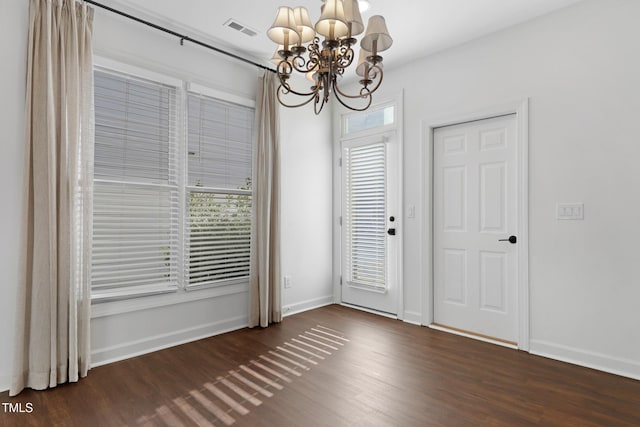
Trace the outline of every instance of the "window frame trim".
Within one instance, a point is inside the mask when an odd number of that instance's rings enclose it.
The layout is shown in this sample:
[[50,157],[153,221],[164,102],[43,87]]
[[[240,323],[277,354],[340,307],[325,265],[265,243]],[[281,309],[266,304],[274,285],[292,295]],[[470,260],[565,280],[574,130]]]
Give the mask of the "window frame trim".
[[[184,86],[185,80],[147,69],[101,56],[94,55],[94,71],[97,67],[101,71],[114,73],[117,74],[124,74],[142,79],[177,87],[179,93]],[[176,102],[177,106],[180,102]]]
[[[172,154],[174,163],[182,164],[180,148],[184,130],[182,125],[185,120],[185,110],[183,106],[183,100],[185,96],[183,80],[110,59],[94,55],[93,72],[98,71],[102,73],[141,80],[156,84],[168,86],[175,88],[175,127],[173,136],[174,140],[169,143],[173,142]],[[95,306],[111,302],[133,299],[161,294],[177,293],[182,287],[180,280],[182,273],[182,238],[184,217],[182,212],[178,208],[177,227],[177,265],[176,280],[163,282],[97,291],[89,283],[91,305]],[[116,179],[95,178],[94,158],[92,162],[92,168],[94,172],[92,187],[97,183],[105,183],[109,185],[123,184],[128,186],[143,187],[176,191],[178,201],[183,193],[184,182],[178,165],[175,185],[167,184],[123,181]],[[94,239],[92,230],[91,248],[93,252]],[[92,211],[91,224],[94,220],[94,212]],[[93,256],[89,261],[93,264]],[[95,115],[95,101],[93,106]]]
[[185,90],[187,93],[202,95],[222,101],[255,109],[256,105],[255,99],[250,99],[230,92],[226,92],[212,87],[191,82],[185,81]]
[[[182,210],[184,217],[181,223],[182,230],[181,241],[181,252],[183,261],[181,265],[181,275],[182,279],[180,288],[187,292],[196,291],[204,289],[217,288],[245,283],[250,283],[250,274],[242,277],[225,279],[203,283],[189,284],[189,269],[187,259],[190,255],[186,249],[188,225],[187,211],[188,205],[186,201],[187,195],[193,192],[204,192],[216,194],[241,195],[248,195],[252,197],[251,212],[251,228],[250,235],[253,235],[254,228],[255,208],[253,201],[254,189],[248,190],[189,185],[188,175],[189,171],[188,147],[189,143],[188,118],[188,103],[190,94],[212,98],[219,101],[254,109],[254,130],[251,142],[252,147],[251,172],[251,179],[253,180],[255,158],[256,154],[255,115],[256,104],[255,100],[248,99],[207,86],[189,82],[185,82],[184,103],[184,109],[185,119],[183,124],[184,134],[184,159],[182,175],[185,183],[181,188],[185,193],[181,196],[184,203]],[[253,252],[250,247],[250,254]]]
[[[226,280],[217,283],[189,286],[184,280],[185,264],[187,256],[184,246],[184,236],[187,228],[185,212],[187,194],[192,187],[187,185],[187,154],[188,110],[187,105],[189,93],[205,95],[222,101],[256,109],[256,100],[246,94],[229,92],[207,85],[195,83],[187,76],[175,77],[168,73],[181,74],[171,70],[155,71],[94,53],[93,71],[98,70],[106,73],[119,74],[172,86],[176,88],[177,125],[175,134],[176,142],[176,160],[179,164],[177,182],[180,205],[178,221],[178,280],[170,286],[149,285],[147,290],[135,292],[123,290],[103,293],[95,297],[91,290],[92,319],[114,314],[132,312],[152,308],[167,306],[222,296],[248,292],[250,281],[246,277]],[[253,190],[234,190],[224,189],[224,193],[253,194]],[[255,147],[256,137],[252,136],[252,170],[255,159]],[[252,221],[252,231],[255,226]],[[252,205],[252,219],[254,209]]]
[[[340,115],[340,140],[345,141],[388,132],[399,128],[398,120],[400,116],[398,101],[396,100],[389,100],[374,104],[364,111],[350,111]],[[351,132],[346,131],[349,118],[356,116],[365,114],[372,111],[383,110],[389,107],[393,107],[393,122],[387,125],[377,126],[357,131]]]

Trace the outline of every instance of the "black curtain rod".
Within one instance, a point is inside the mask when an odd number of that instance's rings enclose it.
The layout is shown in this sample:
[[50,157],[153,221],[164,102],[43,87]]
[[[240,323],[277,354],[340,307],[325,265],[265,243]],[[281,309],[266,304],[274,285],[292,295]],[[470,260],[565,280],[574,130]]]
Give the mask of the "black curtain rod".
[[268,71],[275,72],[273,69],[240,56],[187,36],[148,21],[142,19],[121,11],[102,4],[92,0],[84,0],[84,2],[99,7],[108,11],[135,21],[179,38],[181,44],[185,41],[190,42],[217,52]]

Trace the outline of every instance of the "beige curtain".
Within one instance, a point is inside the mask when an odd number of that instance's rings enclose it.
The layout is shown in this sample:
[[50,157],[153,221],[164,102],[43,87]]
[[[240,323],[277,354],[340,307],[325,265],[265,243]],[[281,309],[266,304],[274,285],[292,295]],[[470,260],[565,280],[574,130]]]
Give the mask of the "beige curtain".
[[89,313],[90,307],[88,259],[85,252],[89,247],[93,133],[93,88],[92,31],[93,9],[75,0],[31,0],[28,54],[26,111],[27,117],[26,139],[28,160],[25,194],[26,198],[25,241],[23,261],[24,274],[19,293],[13,382],[10,391],[12,397],[24,388],[43,389],[86,376],[89,366]]
[[280,277],[280,215],[279,122],[276,95],[276,77],[274,73],[266,71],[258,86],[256,110],[257,121],[257,142],[255,150],[253,189],[253,204],[254,210],[251,249],[252,254],[250,296],[250,326],[266,327],[271,323],[282,321]]

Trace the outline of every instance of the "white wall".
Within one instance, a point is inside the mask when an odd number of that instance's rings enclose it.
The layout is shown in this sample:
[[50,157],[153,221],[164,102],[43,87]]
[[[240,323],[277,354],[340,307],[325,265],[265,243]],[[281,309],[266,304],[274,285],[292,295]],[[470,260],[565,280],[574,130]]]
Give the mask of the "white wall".
[[333,296],[331,272],[332,254],[332,155],[330,111],[323,110],[319,116],[315,116],[312,104],[301,108],[293,109],[281,108],[282,190],[282,275],[291,277],[291,287],[283,290],[283,313],[287,315],[311,308],[333,303]]
[[[284,304],[291,312],[331,302],[331,211],[331,148],[328,136],[328,121],[325,117],[315,118],[310,110],[300,111],[282,109],[282,140],[283,272],[293,278],[293,287],[284,292]],[[92,318],[92,354],[94,365],[100,364],[245,326],[247,322],[248,308],[247,285],[237,285],[232,287],[135,299],[124,302],[101,304],[94,307]],[[0,32],[2,61],[0,114],[3,133],[1,148],[0,166],[3,182],[14,184],[5,186],[2,194],[5,199],[1,213],[2,240],[0,244],[0,269],[3,273],[2,289],[3,295],[0,301],[0,391],[8,388],[11,369],[13,332],[15,321],[14,304],[19,277],[17,244],[23,211],[22,207],[24,166],[24,96],[28,23],[28,2],[21,0],[3,0],[0,6]],[[156,31],[96,8],[94,28],[94,47],[97,55],[209,86],[238,95],[253,98],[261,70],[188,43],[181,47],[177,38]],[[303,130],[295,121],[308,119],[309,127],[302,138],[297,133]]]
[[[469,112],[509,101],[530,97],[530,267],[531,351],[538,353],[640,378],[640,276],[637,269],[640,232],[640,166],[640,120],[640,58],[638,54],[640,3],[636,0],[589,0],[547,16],[398,68],[387,67],[382,92],[375,97],[380,101],[405,89],[404,204],[417,206],[416,219],[405,218],[404,252],[405,316],[411,317],[425,309],[421,304],[429,271],[422,271],[423,199],[430,183],[421,181],[421,173],[424,139],[421,128],[423,121],[452,112]],[[557,202],[585,202],[585,221],[559,221],[555,219],[555,207]]]
[[0,391],[9,389],[12,359],[12,347],[15,323],[15,313],[16,293],[19,274],[19,244],[21,236],[21,220],[24,216],[23,203],[23,183],[25,155],[24,144],[24,112],[26,69],[26,57],[28,18],[28,2],[21,0],[3,0],[0,4],[0,54],[2,58],[0,62],[0,91],[2,95],[0,103],[0,127],[2,131],[0,139],[0,180],[3,184],[1,193],[3,200],[0,210],[0,271],[2,275],[0,282],[0,350]]

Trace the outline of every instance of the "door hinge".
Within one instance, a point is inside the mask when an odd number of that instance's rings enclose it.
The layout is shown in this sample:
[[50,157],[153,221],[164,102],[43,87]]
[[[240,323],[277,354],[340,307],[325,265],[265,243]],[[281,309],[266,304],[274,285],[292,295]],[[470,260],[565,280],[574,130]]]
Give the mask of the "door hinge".
[[339,281],[340,286],[342,286],[343,283],[342,276],[340,276]]
[[342,226],[342,216],[340,216],[339,219],[339,225]]
[[339,163],[339,167],[342,167],[342,159],[340,156],[338,163]]

